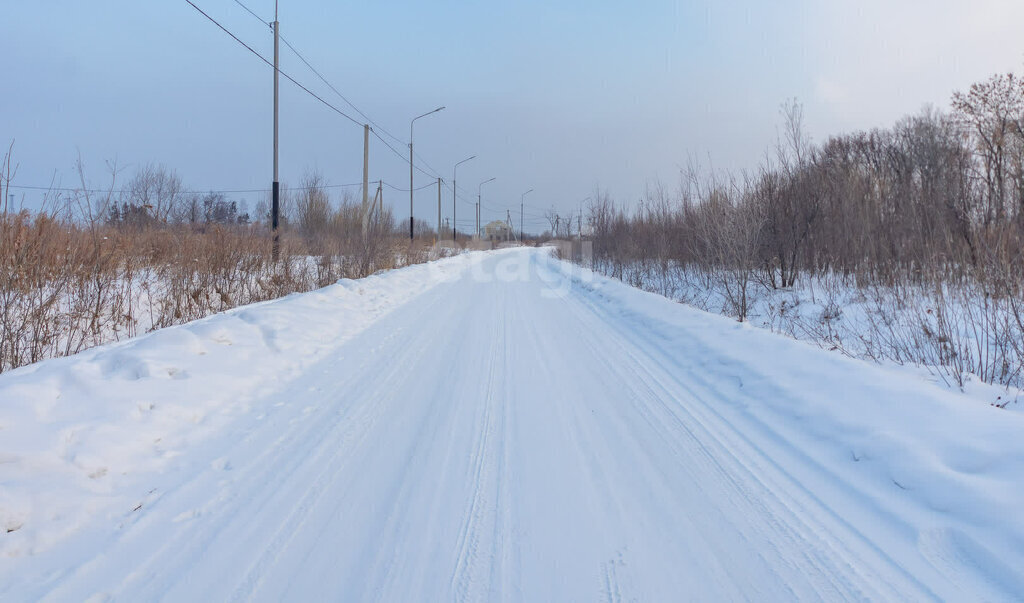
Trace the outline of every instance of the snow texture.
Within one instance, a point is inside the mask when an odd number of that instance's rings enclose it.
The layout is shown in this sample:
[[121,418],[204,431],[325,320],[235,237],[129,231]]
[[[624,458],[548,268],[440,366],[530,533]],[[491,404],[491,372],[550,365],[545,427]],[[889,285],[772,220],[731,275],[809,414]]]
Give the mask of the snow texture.
[[1015,599],[1024,589],[1024,413],[1007,412],[904,371],[854,360],[628,287],[551,257],[545,250],[511,249],[468,254],[245,308],[0,375],[0,599],[387,600],[969,599]]

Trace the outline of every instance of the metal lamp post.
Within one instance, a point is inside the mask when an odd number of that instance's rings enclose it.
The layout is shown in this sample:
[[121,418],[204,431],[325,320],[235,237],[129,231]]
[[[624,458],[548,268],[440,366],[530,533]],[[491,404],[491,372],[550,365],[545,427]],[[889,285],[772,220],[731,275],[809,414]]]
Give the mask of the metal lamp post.
[[525,196],[530,193],[534,191],[534,189],[530,189],[521,195],[521,214],[520,243],[523,239],[524,229],[524,218]]
[[481,200],[482,186],[497,179],[493,177],[480,183],[478,187],[478,201],[476,209],[476,231],[478,238],[480,232]]
[[410,242],[412,242],[414,235],[413,200],[414,187],[413,182],[413,172],[414,168],[413,161],[413,128],[415,121],[421,118],[443,110],[446,106],[441,107],[413,118],[410,123],[409,161],[410,167]]
[[457,179],[456,179],[458,166],[475,158],[476,156],[474,155],[456,163],[453,169],[453,179],[452,183],[453,195],[453,214],[452,219],[453,241],[457,241],[457,227],[455,222],[456,212]]

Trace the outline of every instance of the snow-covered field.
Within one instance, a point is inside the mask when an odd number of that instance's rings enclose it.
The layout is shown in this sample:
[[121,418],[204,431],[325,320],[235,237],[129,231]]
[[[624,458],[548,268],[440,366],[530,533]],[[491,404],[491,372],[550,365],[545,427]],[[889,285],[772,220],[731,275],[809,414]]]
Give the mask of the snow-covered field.
[[869,598],[1015,599],[1024,589],[1024,414],[991,407],[985,398],[948,390],[902,369],[868,364],[643,292],[551,258],[544,250],[514,249],[468,254],[253,306],[0,375],[0,600],[154,599],[617,600]]
[[[950,388],[964,390],[995,405],[1020,410],[1024,404],[1024,334],[1019,322],[1020,300],[992,299],[981,287],[967,283],[946,283],[940,291],[932,285],[890,284],[858,284],[855,276],[802,274],[794,287],[774,289],[754,278],[747,285],[749,323],[856,358],[906,367]],[[670,263],[635,263],[621,267],[621,280],[641,289],[652,291],[703,310],[736,317],[736,307],[723,284],[725,278],[737,289],[734,273],[711,273]],[[607,275],[613,271],[608,265],[600,267]]]

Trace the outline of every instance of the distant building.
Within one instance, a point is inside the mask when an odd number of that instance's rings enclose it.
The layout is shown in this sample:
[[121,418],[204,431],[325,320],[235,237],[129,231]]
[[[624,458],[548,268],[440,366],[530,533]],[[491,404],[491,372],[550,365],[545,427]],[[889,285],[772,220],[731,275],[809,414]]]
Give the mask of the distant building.
[[483,233],[483,238],[492,241],[506,241],[511,240],[514,236],[511,228],[505,221],[492,221],[484,226]]

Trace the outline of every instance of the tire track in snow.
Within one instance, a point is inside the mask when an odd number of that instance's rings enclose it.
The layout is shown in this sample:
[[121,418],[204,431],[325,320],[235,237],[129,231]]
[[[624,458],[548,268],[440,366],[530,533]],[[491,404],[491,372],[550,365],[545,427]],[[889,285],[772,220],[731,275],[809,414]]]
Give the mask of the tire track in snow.
[[[608,443],[622,444],[625,440],[602,432],[594,414],[599,400],[582,396],[575,385],[583,376],[577,373],[590,357],[568,357],[564,351],[573,349],[578,339],[588,339],[587,334],[570,326],[578,320],[571,315],[574,309],[569,298],[545,295],[546,287],[536,286],[520,291],[520,296],[532,296],[534,301],[523,300],[516,306],[526,306],[540,298],[548,311],[535,320],[520,320],[516,326],[523,331],[523,347],[538,357],[536,362],[547,371],[541,380],[550,386],[548,403],[555,418],[553,422],[561,427],[565,457],[570,457],[585,489],[575,493],[578,500],[585,508],[579,509],[579,514],[588,516],[598,533],[595,538],[601,541],[601,550],[611,554],[593,568],[597,592],[619,602],[634,595],[623,595],[623,585],[616,568],[625,567],[623,553],[628,547],[621,528],[629,524],[628,513],[620,492],[612,485],[610,472],[615,466],[612,462],[619,455],[608,447]],[[598,379],[609,374],[596,371],[594,377]],[[533,270],[544,270],[534,262]],[[599,348],[591,345],[590,352],[596,352]]]
[[[337,446],[333,438],[327,438],[322,435],[311,440],[320,444],[322,449],[330,449],[327,459],[303,457],[298,455],[291,456],[297,461],[291,465],[301,464],[307,466],[311,463],[320,465],[323,469],[317,475],[309,489],[305,491],[285,520],[279,526],[272,539],[267,543],[255,564],[248,571],[242,583],[231,596],[232,601],[249,599],[261,583],[267,570],[277,560],[288,543],[293,539],[304,524],[312,508],[320,502],[324,493],[330,486],[335,484],[335,478],[346,469],[350,456],[348,447]],[[387,377],[391,379],[398,377],[404,363],[396,362],[390,365]],[[362,443],[371,431],[375,421],[371,421],[363,426],[360,439],[357,443]],[[365,409],[370,410],[377,406],[374,402],[374,397],[355,397],[363,400]],[[379,410],[372,415],[379,420],[387,415]],[[425,317],[432,306],[428,306],[419,312]],[[413,336],[421,339],[427,337],[426,333],[420,332]]]
[[[859,584],[878,585],[882,590],[874,595],[890,597],[923,587],[918,581],[907,574],[902,574],[899,587],[875,572],[872,576],[862,575],[862,567],[876,567],[876,563],[863,563],[878,554],[889,562],[882,564],[887,570],[900,567],[857,531],[849,533],[850,526],[840,518],[760,449],[755,446],[713,409],[713,405],[686,383],[674,377],[659,357],[661,351],[656,345],[643,349],[636,345],[637,333],[622,331],[621,316],[611,317],[607,309],[585,295],[574,296],[586,310],[576,314],[591,327],[581,331],[604,330],[616,339],[616,344],[631,360],[623,365],[605,362],[606,369],[641,388],[646,394],[638,397],[647,407],[637,409],[650,418],[649,424],[681,461],[687,460],[686,449],[680,449],[676,433],[688,433],[690,440],[698,446],[707,466],[713,467],[722,481],[729,484],[749,504],[761,510],[758,515],[769,521],[770,532],[785,536],[792,544],[787,550],[800,550],[803,562],[793,568],[805,570],[810,567],[826,571],[817,587],[826,590],[818,594],[835,597],[842,593],[859,593]],[[712,428],[708,417],[698,417],[695,413],[697,407],[715,414]],[[847,542],[851,538],[860,543],[861,553],[855,553]],[[681,387],[688,395],[686,399],[674,396],[671,392]],[[675,433],[664,428],[666,419],[680,430]],[[762,486],[756,494],[749,489],[753,483]],[[822,514],[838,521],[820,522]],[[769,483],[764,480],[780,477],[783,482]],[[833,564],[840,561],[845,570],[840,572]],[[867,558],[863,557],[865,548],[875,554]],[[833,533],[837,528],[846,534],[842,538]],[[765,562],[780,562],[777,556],[770,560],[762,555]],[[741,448],[749,452],[742,457],[736,451]],[[850,576],[860,575],[856,584],[850,581]],[[656,342],[659,338],[651,335],[646,341]],[[803,502],[793,493],[803,493]],[[685,413],[687,420],[680,418],[679,412]],[[676,400],[676,404],[669,405],[667,400]]]
[[[502,403],[501,424],[499,431],[501,448],[496,481],[497,516],[495,520],[492,538],[492,558],[500,561],[492,565],[489,598],[521,599],[519,588],[520,570],[517,537],[519,530],[515,520],[516,508],[513,490],[517,485],[515,479],[517,470],[513,464],[514,454],[514,434],[513,430],[514,410],[509,379],[513,373],[511,359],[515,355],[509,336],[509,327],[519,315],[517,307],[509,303],[509,289],[503,289],[501,319],[502,365],[500,390]],[[500,585],[500,590],[494,592],[495,585]]]
[[482,415],[477,443],[472,455],[472,473],[473,489],[469,506],[463,518],[454,570],[450,582],[456,599],[460,601],[479,600],[479,596],[471,597],[476,586],[474,573],[477,569],[482,523],[488,510],[488,492],[492,470],[490,458],[492,454],[490,442],[494,435],[495,428],[492,422],[492,415],[495,402],[495,386],[499,369],[499,349],[498,342],[502,341],[500,320],[491,336],[484,398],[482,402]]
[[[407,412],[416,411],[403,422],[413,425],[412,431],[397,441],[395,458],[403,460],[392,467],[394,471],[376,493],[379,500],[385,501],[382,511],[374,511],[376,526],[374,543],[363,543],[364,569],[360,572],[358,588],[351,587],[347,590],[353,598],[374,599],[405,598],[405,596],[388,594],[396,575],[408,570],[409,554],[398,554],[414,539],[409,535],[421,527],[412,523],[408,513],[422,504],[417,498],[437,485],[439,475],[444,475],[444,460],[451,457],[435,447],[437,443],[450,438],[459,427],[459,414],[465,410],[454,403],[449,395],[450,385],[443,380],[424,385],[418,384],[416,371],[408,371],[409,367],[423,362],[423,350],[431,351],[430,362],[435,364],[445,358],[450,358],[457,347],[453,341],[447,341],[438,349],[436,345],[436,334],[427,329],[416,329],[393,362],[404,369],[400,377],[387,383],[392,395],[407,398],[401,401]],[[434,293],[436,306],[428,312],[431,319],[446,323],[459,319],[458,309],[449,303],[450,285],[444,285]],[[409,400],[406,393],[410,390],[421,390],[422,398]],[[398,428],[396,417],[391,417],[390,426]],[[344,501],[336,501],[339,512]],[[379,435],[390,438],[390,432]],[[315,545],[309,548],[310,553],[315,550]],[[416,327],[422,322],[414,321]]]
[[[794,395],[784,385],[730,359],[712,344],[713,330],[689,333],[667,326],[575,284],[562,298],[543,297],[554,272],[546,259],[526,252],[531,280],[479,282],[467,279],[439,286],[310,369],[303,382],[269,395],[283,407],[239,424],[215,447],[190,457],[197,474],[169,489],[121,532],[106,536],[109,547],[78,568],[75,579],[53,578],[62,588],[35,592],[75,600],[113,584],[107,595],[128,599],[395,600],[653,600],[703,598],[760,600],[929,597],[903,555],[878,550],[878,530],[866,520],[891,521],[882,509],[866,508],[840,475],[818,475],[835,466],[816,462],[736,407],[758,403],[758,396]],[[968,543],[940,533],[927,543],[940,555],[955,558]],[[232,461],[213,471],[204,455]],[[197,512],[178,523],[166,527],[179,511]],[[925,574],[922,580],[942,589],[941,577]],[[817,482],[838,482],[821,492]]]
[[[342,469],[336,462],[345,458],[345,451],[357,448],[376,420],[387,414],[386,410],[370,403],[355,407],[347,406],[333,413],[323,405],[324,419],[317,421],[315,416],[304,417],[289,407],[275,408],[274,418],[289,411],[294,415],[285,431],[261,429],[250,430],[214,454],[219,457],[236,459],[230,478],[231,488],[224,488],[220,474],[210,474],[206,466],[172,491],[166,499],[148,509],[146,515],[120,537],[124,548],[130,551],[123,556],[132,559],[135,570],[110,590],[115,592],[141,588],[150,593],[171,593],[177,582],[175,575],[186,570],[206,549],[238,528],[238,519],[229,516],[222,522],[203,521],[204,529],[181,529],[171,540],[153,539],[150,530],[156,527],[150,519],[163,513],[163,509],[177,501],[201,498],[212,490],[219,493],[200,508],[199,517],[224,516],[243,501],[243,493],[261,490],[254,485],[268,483],[267,474],[290,476],[293,481],[304,474],[300,468],[314,466]],[[62,577],[62,583],[52,594],[66,593],[70,597],[82,591],[74,585],[87,581],[92,573],[103,569],[104,565],[90,562]],[[244,501],[257,514],[275,503],[272,490],[266,497]],[[351,380],[337,384],[343,387],[352,382],[357,388],[365,388],[368,384]],[[310,372],[322,369],[322,363],[310,367]],[[251,456],[245,464],[238,461],[247,456]],[[250,454],[254,447],[259,451],[254,457]],[[260,422],[264,428],[272,421]],[[251,527],[247,526],[242,530],[251,533]],[[162,543],[153,548],[152,542]]]

